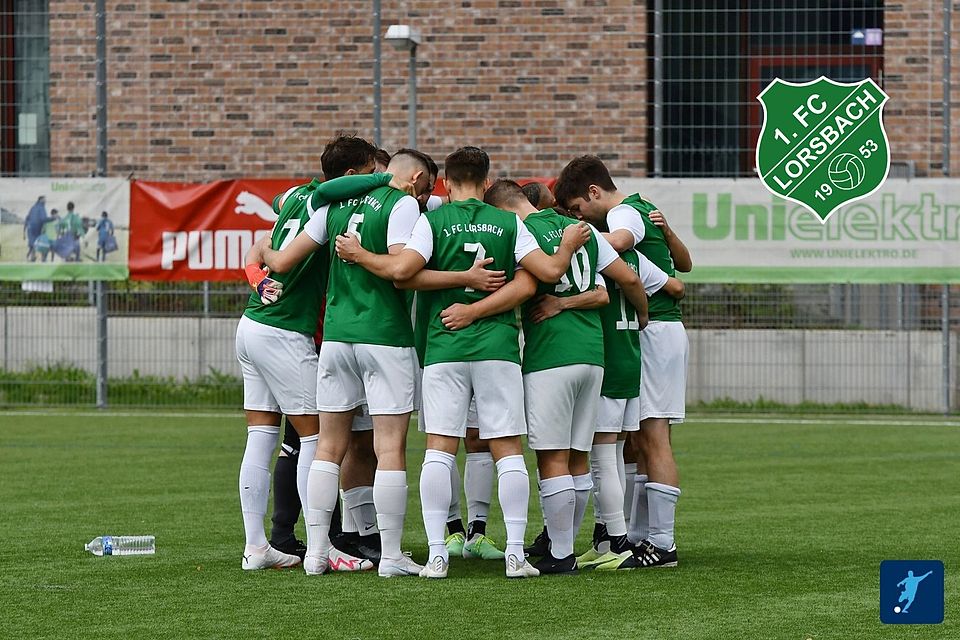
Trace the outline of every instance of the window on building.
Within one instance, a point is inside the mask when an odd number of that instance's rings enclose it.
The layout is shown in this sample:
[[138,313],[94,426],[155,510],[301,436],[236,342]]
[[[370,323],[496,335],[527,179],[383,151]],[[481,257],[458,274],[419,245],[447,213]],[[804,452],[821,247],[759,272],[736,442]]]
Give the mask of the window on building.
[[49,103],[49,8],[47,0],[0,0],[0,174],[7,176],[47,175],[50,170]]
[[[883,53],[883,0],[715,0],[704,10],[704,3],[693,0],[662,0],[662,58],[654,59],[654,0],[648,0],[649,97],[648,163],[652,175],[699,177],[749,176],[754,174],[754,151],[762,120],[762,110],[755,97],[775,77],[794,82],[813,80],[822,75],[838,81],[858,81],[870,76],[882,85]],[[656,122],[654,81],[658,64],[662,83],[662,122]],[[659,124],[663,140],[658,155],[654,148],[654,130]]]

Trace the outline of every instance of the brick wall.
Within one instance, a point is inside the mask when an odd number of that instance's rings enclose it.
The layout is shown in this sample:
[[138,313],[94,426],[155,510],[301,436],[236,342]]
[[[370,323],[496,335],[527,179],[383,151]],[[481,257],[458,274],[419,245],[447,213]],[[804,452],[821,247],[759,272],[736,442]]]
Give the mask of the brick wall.
[[[227,0],[200,2],[135,0],[126,2],[108,1],[109,172],[148,179],[204,180],[241,175],[275,176],[315,174],[321,145],[340,127],[373,138],[371,13],[369,0],[334,2]],[[398,22],[417,25],[427,37],[419,49],[419,147],[439,159],[460,144],[477,144],[488,150],[500,175],[553,175],[573,155],[589,151],[604,155],[618,174],[643,175],[645,164],[645,12],[642,2],[592,0],[588,2],[495,0],[451,2],[414,0],[404,3],[383,1],[382,27]],[[89,174],[95,166],[94,19],[92,2],[51,2],[51,50],[52,172],[71,175]],[[383,145],[392,151],[407,140],[407,56],[383,43]]]
[[[260,0],[109,0],[108,5],[109,173],[150,179],[205,180],[241,175],[280,176],[316,174],[320,147],[340,127],[373,138],[371,0],[320,1]],[[426,37],[418,52],[419,147],[439,159],[460,144],[477,144],[489,150],[499,175],[553,175],[571,156],[588,151],[603,155],[617,175],[646,175],[646,13],[644,0],[539,0],[383,1],[382,24],[405,23],[419,27]],[[938,0],[888,1],[885,11],[885,87],[891,96],[885,119],[895,161],[914,161],[918,175],[942,175],[942,3]],[[50,4],[52,172],[67,175],[87,175],[95,168],[94,3],[64,0]],[[407,58],[383,43],[383,145],[390,151],[407,143]],[[953,24],[952,174],[960,175],[960,2],[955,2]]]

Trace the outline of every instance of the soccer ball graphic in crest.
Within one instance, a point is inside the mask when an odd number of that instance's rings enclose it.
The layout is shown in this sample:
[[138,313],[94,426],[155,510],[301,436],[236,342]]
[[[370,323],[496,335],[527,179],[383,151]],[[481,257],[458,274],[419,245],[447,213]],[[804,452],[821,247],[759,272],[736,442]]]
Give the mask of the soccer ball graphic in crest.
[[831,160],[829,165],[828,172],[829,178],[835,187],[842,190],[851,190],[856,188],[862,183],[865,176],[865,166],[861,159],[855,155],[850,153],[844,153],[838,155]]

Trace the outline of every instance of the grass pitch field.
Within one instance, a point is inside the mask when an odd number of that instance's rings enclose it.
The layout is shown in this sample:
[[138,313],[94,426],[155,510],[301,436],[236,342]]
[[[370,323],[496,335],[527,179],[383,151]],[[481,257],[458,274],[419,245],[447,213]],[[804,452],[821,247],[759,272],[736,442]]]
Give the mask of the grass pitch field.
[[[300,571],[244,573],[239,569],[243,540],[237,493],[237,474],[245,437],[241,416],[71,413],[48,415],[0,414],[0,460],[2,464],[0,539],[0,638],[322,638],[699,638],[960,638],[960,452],[960,424],[936,419],[829,419],[695,418],[676,430],[674,438],[684,492],[678,509],[680,568],[507,581],[500,562],[454,560],[448,580],[380,579],[374,574],[307,577]],[[883,626],[878,617],[879,563],[885,559],[941,559],[946,565],[946,620],[941,626]],[[144,558],[97,558],[83,551],[83,543],[101,534],[156,534],[158,555]],[[424,441],[414,430],[410,439],[410,497],[404,546],[421,562],[427,550],[419,512],[417,479]],[[495,506],[489,533],[502,543],[505,534]],[[532,499],[528,541],[539,527],[536,499]],[[592,525],[590,508],[577,548],[585,548]]]

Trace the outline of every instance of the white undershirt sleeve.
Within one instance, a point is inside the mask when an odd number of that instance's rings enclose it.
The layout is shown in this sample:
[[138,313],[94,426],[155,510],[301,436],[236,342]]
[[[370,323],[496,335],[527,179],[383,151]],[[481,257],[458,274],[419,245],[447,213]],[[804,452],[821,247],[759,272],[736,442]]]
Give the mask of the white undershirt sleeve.
[[597,272],[595,283],[596,287],[602,287],[606,288],[606,285],[605,280],[601,274]]
[[430,261],[433,251],[433,233],[432,228],[426,216],[420,216],[415,224],[410,237],[404,249],[409,249],[415,251],[421,255],[427,263]]
[[652,295],[661,289],[667,283],[668,275],[642,254],[637,252],[639,259],[639,275],[648,296]]
[[405,244],[410,238],[413,230],[420,216],[419,204],[413,196],[406,195],[395,204],[389,216],[387,231],[387,247],[399,244]]
[[616,260],[620,256],[616,251],[597,229],[590,225],[591,230],[598,243],[598,257],[597,272],[601,271],[606,268]]
[[634,238],[634,246],[642,241],[645,236],[645,229],[643,221],[639,212],[631,206],[621,204],[611,209],[607,215],[607,225],[611,233],[621,229],[626,229],[630,231]]
[[306,234],[318,244],[322,245],[327,243],[329,239],[327,227],[327,215],[330,204],[325,205],[316,210],[311,209],[309,198],[305,203],[310,217],[303,230]]
[[518,215],[517,218],[518,231],[515,246],[515,260],[517,264],[525,257],[534,251],[540,248],[536,240],[526,227]]

